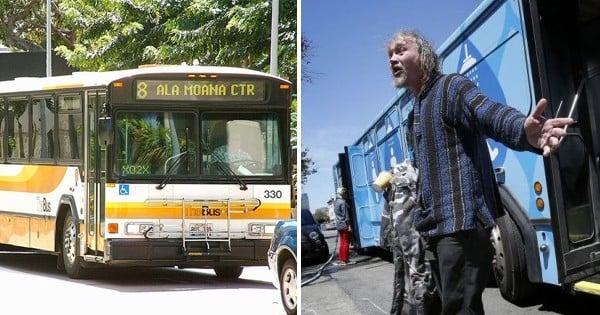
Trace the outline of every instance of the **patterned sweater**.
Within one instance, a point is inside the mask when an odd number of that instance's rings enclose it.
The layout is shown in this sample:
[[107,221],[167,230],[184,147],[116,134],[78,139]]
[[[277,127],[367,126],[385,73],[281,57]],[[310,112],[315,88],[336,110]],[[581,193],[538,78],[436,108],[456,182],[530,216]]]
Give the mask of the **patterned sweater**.
[[418,192],[423,208],[415,216],[415,227],[425,236],[443,235],[474,228],[477,219],[486,227],[494,227],[496,218],[504,214],[486,140],[487,136],[515,150],[540,152],[527,142],[523,127],[526,115],[513,108],[490,100],[473,82],[458,74],[438,75],[430,80],[425,90],[415,100],[415,105],[409,117],[409,129],[408,140],[414,152],[416,166],[419,170],[420,179]]

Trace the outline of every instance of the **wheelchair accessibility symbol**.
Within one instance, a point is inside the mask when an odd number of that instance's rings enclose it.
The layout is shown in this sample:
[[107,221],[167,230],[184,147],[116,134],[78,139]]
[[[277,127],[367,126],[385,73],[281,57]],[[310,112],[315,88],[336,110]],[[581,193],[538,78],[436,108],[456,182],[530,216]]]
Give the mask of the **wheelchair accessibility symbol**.
[[129,195],[129,184],[119,184],[119,195]]

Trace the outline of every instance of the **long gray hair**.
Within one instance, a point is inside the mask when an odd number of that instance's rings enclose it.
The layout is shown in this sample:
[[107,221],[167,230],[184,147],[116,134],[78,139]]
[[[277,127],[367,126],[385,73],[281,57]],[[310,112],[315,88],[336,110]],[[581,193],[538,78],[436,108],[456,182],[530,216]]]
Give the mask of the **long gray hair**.
[[423,78],[419,93],[422,91],[429,79],[441,73],[439,57],[432,46],[431,43],[416,31],[406,30],[401,30],[394,34],[388,45],[389,48],[397,39],[401,38],[411,40],[416,44],[418,49],[420,66],[423,73]]

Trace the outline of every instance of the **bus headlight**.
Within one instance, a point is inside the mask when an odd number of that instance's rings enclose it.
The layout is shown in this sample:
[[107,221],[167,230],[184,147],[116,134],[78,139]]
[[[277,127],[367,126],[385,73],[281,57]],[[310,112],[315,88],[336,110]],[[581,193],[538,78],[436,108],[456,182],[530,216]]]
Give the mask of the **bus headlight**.
[[126,223],[126,234],[134,234],[139,235],[143,234],[152,229],[153,229],[153,224],[151,223],[141,223],[137,222],[139,223]]

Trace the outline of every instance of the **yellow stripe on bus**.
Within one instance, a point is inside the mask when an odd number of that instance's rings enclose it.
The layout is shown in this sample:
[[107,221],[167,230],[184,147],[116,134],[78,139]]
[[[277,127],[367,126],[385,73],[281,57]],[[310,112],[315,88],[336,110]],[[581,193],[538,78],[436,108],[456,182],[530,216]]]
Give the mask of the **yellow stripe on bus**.
[[66,83],[62,84],[46,85],[42,86],[42,90],[52,90],[57,89],[76,88],[82,87],[85,85],[82,83]]
[[[142,202],[114,203],[107,202],[106,207],[106,217],[113,219],[135,218],[162,219],[178,219],[182,218],[182,208],[170,206],[160,207],[148,207]],[[281,220],[290,218],[291,210],[289,203],[271,203],[269,204],[262,204],[259,208],[254,211],[250,211],[242,214],[243,208],[239,207],[232,208],[231,219],[276,219]],[[199,206],[186,207],[186,218],[204,219],[206,213],[206,218],[211,219],[227,219],[226,206],[210,207],[205,211]],[[253,208],[249,206],[249,211]]]
[[51,166],[41,166],[25,165],[19,173],[14,176],[0,176],[0,190],[11,191],[35,193],[48,193],[54,191],[63,179],[67,170],[67,167]]

